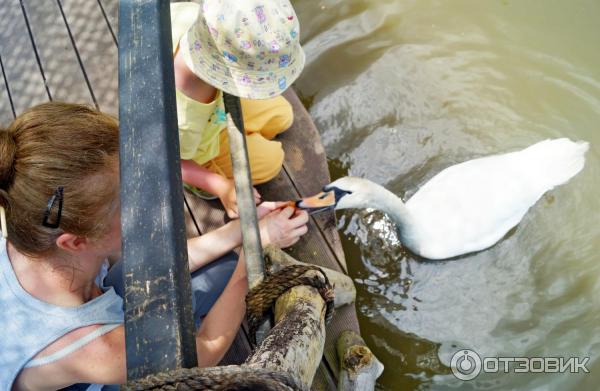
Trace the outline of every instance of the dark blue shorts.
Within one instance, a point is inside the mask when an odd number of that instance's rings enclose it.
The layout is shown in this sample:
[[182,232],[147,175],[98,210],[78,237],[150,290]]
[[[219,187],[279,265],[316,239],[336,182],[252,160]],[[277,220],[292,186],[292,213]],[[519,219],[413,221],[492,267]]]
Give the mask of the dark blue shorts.
[[[197,328],[199,328],[202,318],[207,314],[223,291],[231,277],[238,261],[238,255],[232,251],[203,267],[197,270],[191,274],[192,300],[192,305],[194,313],[194,320]],[[120,261],[111,267],[104,281],[104,287],[112,286],[121,297],[124,297],[124,284],[122,268],[122,262]]]

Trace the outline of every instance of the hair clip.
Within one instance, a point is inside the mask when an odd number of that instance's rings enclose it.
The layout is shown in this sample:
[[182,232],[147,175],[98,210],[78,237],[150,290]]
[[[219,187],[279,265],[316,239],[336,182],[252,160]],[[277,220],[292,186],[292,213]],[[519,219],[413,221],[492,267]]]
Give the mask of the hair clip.
[[[43,226],[50,228],[58,228],[60,223],[62,211],[63,203],[63,192],[64,188],[60,185],[54,192],[54,193],[49,200],[46,210],[44,213],[44,217],[42,223]],[[53,207],[58,199],[58,210],[56,220],[54,223],[49,223],[49,218]]]
[[7,237],[7,228],[6,217],[5,208],[1,206],[0,207],[0,223],[2,235],[2,236],[5,240]]

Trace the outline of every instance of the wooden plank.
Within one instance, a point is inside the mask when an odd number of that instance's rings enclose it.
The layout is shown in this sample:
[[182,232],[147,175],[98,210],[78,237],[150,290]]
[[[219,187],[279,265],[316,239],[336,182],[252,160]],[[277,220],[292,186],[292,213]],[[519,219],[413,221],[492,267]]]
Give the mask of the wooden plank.
[[118,115],[118,50],[99,3],[95,1],[85,0],[59,0],[80,58],[99,109],[116,116]]
[[[289,89],[285,96],[293,106],[295,118],[292,127],[280,136],[286,155],[283,173],[259,189],[265,199],[296,199],[301,197],[318,193],[323,185],[330,182],[325,152],[316,129],[310,117],[293,91]],[[331,213],[325,213],[310,218],[309,232],[288,252],[298,260],[346,272],[346,265],[343,251],[335,223],[335,215]],[[329,367],[333,371],[336,378],[339,371],[339,367],[335,347],[335,343],[341,332],[346,329],[351,329],[360,332],[354,304],[339,309],[331,322],[327,327],[324,355]]]
[[4,73],[3,64],[0,56],[0,59],[0,110],[0,129],[7,126],[11,123],[14,118],[14,113],[11,100],[10,99],[7,87],[5,82],[6,80]]
[[[292,104],[295,120],[291,128],[277,138],[282,142],[285,153],[285,159],[284,168],[302,198],[319,193],[324,185],[330,183],[330,178],[325,151],[322,145],[319,134],[308,113],[293,90],[289,89],[283,96]],[[334,212],[327,212],[314,216],[315,221],[318,226],[341,268],[347,273],[347,267],[341,242],[336,226]]]
[[339,363],[336,350],[336,342],[342,332],[346,330],[353,330],[360,334],[360,330],[356,313],[356,308],[354,303],[344,306],[336,310],[331,322],[326,329],[326,338],[324,352],[324,356],[330,369],[331,369],[336,379],[339,377]]
[[[311,218],[308,225],[309,231],[292,247],[285,251],[300,261],[326,267],[343,272],[323,234],[318,228],[315,220]],[[339,368],[335,346],[335,342],[342,331],[348,329],[354,330],[359,333],[359,327],[354,304],[338,309],[331,322],[327,327],[324,355],[328,365],[332,370],[337,379]],[[275,200],[296,199],[299,195],[287,173],[283,170],[278,176],[266,184],[259,187],[259,192],[263,193],[263,198]]]
[[49,95],[45,85],[44,77],[39,66],[29,32],[27,23],[20,4],[18,0],[0,1],[0,54],[7,86],[15,111],[17,115],[33,105],[49,100]]
[[73,45],[69,32],[58,3],[54,0],[21,0],[28,20],[46,82],[52,99],[57,100],[95,105],[95,103],[83,70],[80,63],[76,49]]

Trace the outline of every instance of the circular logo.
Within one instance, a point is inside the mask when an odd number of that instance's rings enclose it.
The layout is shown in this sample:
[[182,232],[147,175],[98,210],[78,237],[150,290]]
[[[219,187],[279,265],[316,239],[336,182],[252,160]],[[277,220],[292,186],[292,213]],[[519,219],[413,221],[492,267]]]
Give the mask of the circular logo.
[[452,357],[450,365],[453,375],[457,378],[464,381],[471,380],[478,376],[482,368],[482,361],[479,355],[475,352],[469,349],[465,349],[456,352]]

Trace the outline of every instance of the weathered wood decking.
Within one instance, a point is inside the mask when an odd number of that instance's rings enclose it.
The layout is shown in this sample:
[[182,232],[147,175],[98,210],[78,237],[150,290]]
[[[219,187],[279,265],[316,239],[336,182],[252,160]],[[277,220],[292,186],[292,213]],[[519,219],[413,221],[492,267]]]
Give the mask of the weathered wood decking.
[[[118,93],[117,40],[118,0],[3,0],[0,4],[0,70],[2,74],[0,81],[0,126],[5,126],[17,115],[32,105],[50,100],[57,100],[89,104],[114,115],[118,115]],[[285,96],[294,106],[295,120],[293,127],[278,138],[283,144],[286,154],[284,169],[273,181],[259,187],[264,200],[287,200],[317,193],[330,180],[324,151],[317,132],[310,118],[294,93],[289,91]],[[299,260],[346,272],[346,265],[333,214],[328,213],[310,218],[309,231],[289,252]],[[313,389],[335,389],[338,366],[334,344],[340,332],[345,329],[359,330],[354,306],[348,306],[337,311],[332,322],[328,327],[324,358],[313,384]],[[186,193],[186,219],[188,236],[195,236],[212,230],[227,221],[225,214],[218,201],[208,202]],[[224,359],[224,363],[242,363],[250,351],[246,332],[244,328],[238,335],[235,343]]]

